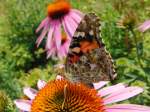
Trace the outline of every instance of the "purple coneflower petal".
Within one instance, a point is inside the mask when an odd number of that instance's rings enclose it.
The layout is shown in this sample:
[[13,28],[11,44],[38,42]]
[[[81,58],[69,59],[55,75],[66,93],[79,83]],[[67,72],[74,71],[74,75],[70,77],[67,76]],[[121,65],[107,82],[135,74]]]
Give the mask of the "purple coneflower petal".
[[128,99],[132,97],[141,93],[142,91],[143,93],[143,89],[139,87],[128,87],[123,89],[116,91],[118,92],[115,92],[110,95],[109,95],[106,97],[104,99],[105,102],[103,103],[106,104],[114,103]]
[[55,22],[51,23],[54,25],[51,25],[51,27],[48,33],[48,35],[46,43],[46,49],[50,49],[52,47],[50,47],[52,43],[53,35],[53,33],[55,29],[55,24],[56,26]]
[[106,111],[107,109],[107,112],[150,112],[150,107],[143,106],[139,105],[129,104],[119,104],[117,105],[118,104],[107,107]]
[[78,10],[76,9],[71,9],[71,12],[74,12],[82,18],[84,17],[84,14]]
[[36,33],[40,31],[46,24],[49,24],[47,23],[51,20],[50,19],[49,17],[46,17],[40,24],[36,30]]
[[47,58],[49,58],[51,56],[56,54],[56,49],[53,45],[51,49],[48,49],[47,54]]
[[24,111],[28,111],[26,112],[30,111],[31,107],[31,101],[25,100],[15,100],[14,102],[17,107],[21,110]]
[[77,23],[75,24],[79,24],[84,16],[84,14],[77,12],[79,11],[71,10],[70,15],[70,17]]
[[142,25],[141,25],[137,28],[142,32],[144,32],[150,28],[150,20],[145,21]]
[[65,54],[67,54],[69,50],[69,48],[71,41],[69,38],[63,45]]
[[101,81],[97,83],[93,83],[94,87],[96,90],[101,88],[110,82],[106,81]]
[[61,35],[61,26],[60,21],[57,21],[55,26],[54,35],[55,43],[58,51],[60,49],[62,36]]
[[73,38],[74,33],[76,30],[78,26],[78,22],[77,24],[75,20],[74,22],[74,20],[70,14],[72,13],[69,14],[69,15],[65,17],[65,22],[68,27],[66,28],[69,28],[68,31],[69,29],[72,35]]
[[37,46],[38,48],[44,38],[48,31],[49,25],[47,24],[44,28],[41,34],[36,41]]
[[56,80],[60,80],[64,78],[63,77],[59,75],[57,75],[56,78]]
[[70,43],[68,39],[61,47],[59,51],[58,52],[59,55],[63,57],[67,57],[66,56],[68,52]]
[[39,90],[43,88],[46,84],[46,82],[42,80],[38,80],[37,86]]
[[65,55],[64,49],[61,47],[58,52],[58,54],[57,54],[60,59],[64,59],[63,58]]
[[24,94],[30,98],[32,101],[34,99],[37,93],[37,90],[27,87],[26,86],[23,90]]
[[[60,68],[61,69],[65,67],[65,65],[63,64],[58,64],[54,65],[54,68]],[[59,77],[60,75],[56,75]],[[62,77],[63,76],[61,76],[61,77]],[[56,78],[57,80],[57,77]]]
[[64,29],[67,34],[68,39],[69,38],[72,38],[77,27],[76,25],[75,27],[75,22],[72,22],[74,21],[69,18],[70,17],[65,16],[62,22],[63,24]]
[[109,95],[119,90],[119,91],[125,88],[125,85],[123,83],[119,83],[119,84],[113,86],[107,87],[104,88],[98,91],[98,95],[103,96]]

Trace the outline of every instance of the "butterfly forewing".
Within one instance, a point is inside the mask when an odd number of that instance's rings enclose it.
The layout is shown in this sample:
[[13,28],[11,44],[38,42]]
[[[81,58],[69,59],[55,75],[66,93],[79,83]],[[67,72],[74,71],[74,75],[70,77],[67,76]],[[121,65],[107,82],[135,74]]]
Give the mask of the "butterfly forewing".
[[114,67],[111,56],[110,55],[106,50],[101,38],[100,31],[100,21],[98,17],[93,13],[88,13],[90,14],[86,14],[81,22],[78,27],[73,37],[73,39],[70,46],[68,56],[67,56],[65,68],[67,73],[65,77],[69,79],[70,80],[77,82],[81,82],[88,85],[92,83],[93,82],[97,82],[103,80],[112,80],[116,77],[116,73]]

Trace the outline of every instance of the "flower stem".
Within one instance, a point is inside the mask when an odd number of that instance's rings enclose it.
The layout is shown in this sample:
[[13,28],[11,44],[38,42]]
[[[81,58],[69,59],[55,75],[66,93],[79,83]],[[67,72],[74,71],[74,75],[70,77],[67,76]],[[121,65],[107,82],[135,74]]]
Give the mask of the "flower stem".
[[136,47],[136,53],[138,61],[139,64],[142,69],[143,67],[143,66],[141,62],[141,56],[139,54],[138,43],[136,34],[133,29],[133,28],[128,29],[130,30],[133,36]]

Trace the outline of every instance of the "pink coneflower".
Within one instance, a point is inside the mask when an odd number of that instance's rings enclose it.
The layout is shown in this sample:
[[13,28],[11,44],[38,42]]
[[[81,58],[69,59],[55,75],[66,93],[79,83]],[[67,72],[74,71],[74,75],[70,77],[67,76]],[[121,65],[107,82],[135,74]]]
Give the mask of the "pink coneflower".
[[[71,40],[75,31],[77,27],[84,15],[79,11],[75,9],[71,9],[71,7],[70,3],[66,0],[55,0],[53,3],[49,4],[47,9],[48,15],[41,23],[37,29],[36,32],[38,32],[41,30],[42,30],[41,34],[38,38],[36,42],[37,46],[39,46],[44,38],[45,37],[47,36],[46,46],[46,50],[48,54],[47,57],[49,57],[53,55],[57,55],[60,58],[65,57],[68,51]],[[66,34],[62,36],[62,33],[64,33]]]
[[148,30],[149,28],[150,30],[150,20],[148,20],[146,21],[137,28],[142,32],[144,32]]
[[132,104],[116,104],[110,105],[110,104],[125,100],[139,94],[139,93],[143,92],[143,89],[139,87],[126,87],[124,84],[120,83],[116,85],[102,88],[104,86],[109,82],[102,81],[94,84],[94,89],[89,88],[84,85],[80,83],[72,83],[66,80],[59,76],[59,79],[55,80],[56,81],[51,81],[46,84],[46,82],[42,81],[38,81],[38,87],[39,91],[36,90],[31,88],[24,88],[24,93],[27,97],[28,95],[29,100],[22,100],[24,99],[15,100],[16,105],[21,111],[26,112],[82,112],[133,112],[150,112],[150,107],[143,106]]

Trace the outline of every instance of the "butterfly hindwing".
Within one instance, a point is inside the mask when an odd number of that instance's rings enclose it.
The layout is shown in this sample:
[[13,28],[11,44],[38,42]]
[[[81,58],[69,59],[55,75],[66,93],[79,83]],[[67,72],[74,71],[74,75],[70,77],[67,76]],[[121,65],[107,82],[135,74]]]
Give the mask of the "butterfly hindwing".
[[66,77],[67,78],[73,81],[78,82],[82,82],[86,84],[89,84],[93,82],[97,82],[101,80],[113,80],[116,76],[116,75],[112,59],[109,53],[106,51],[105,46],[102,41],[102,39],[100,33],[100,21],[98,17],[93,13],[88,13],[90,14],[86,14],[81,22],[78,27],[73,37],[73,39],[70,46],[68,56],[66,60],[66,64],[65,66],[67,74]]

